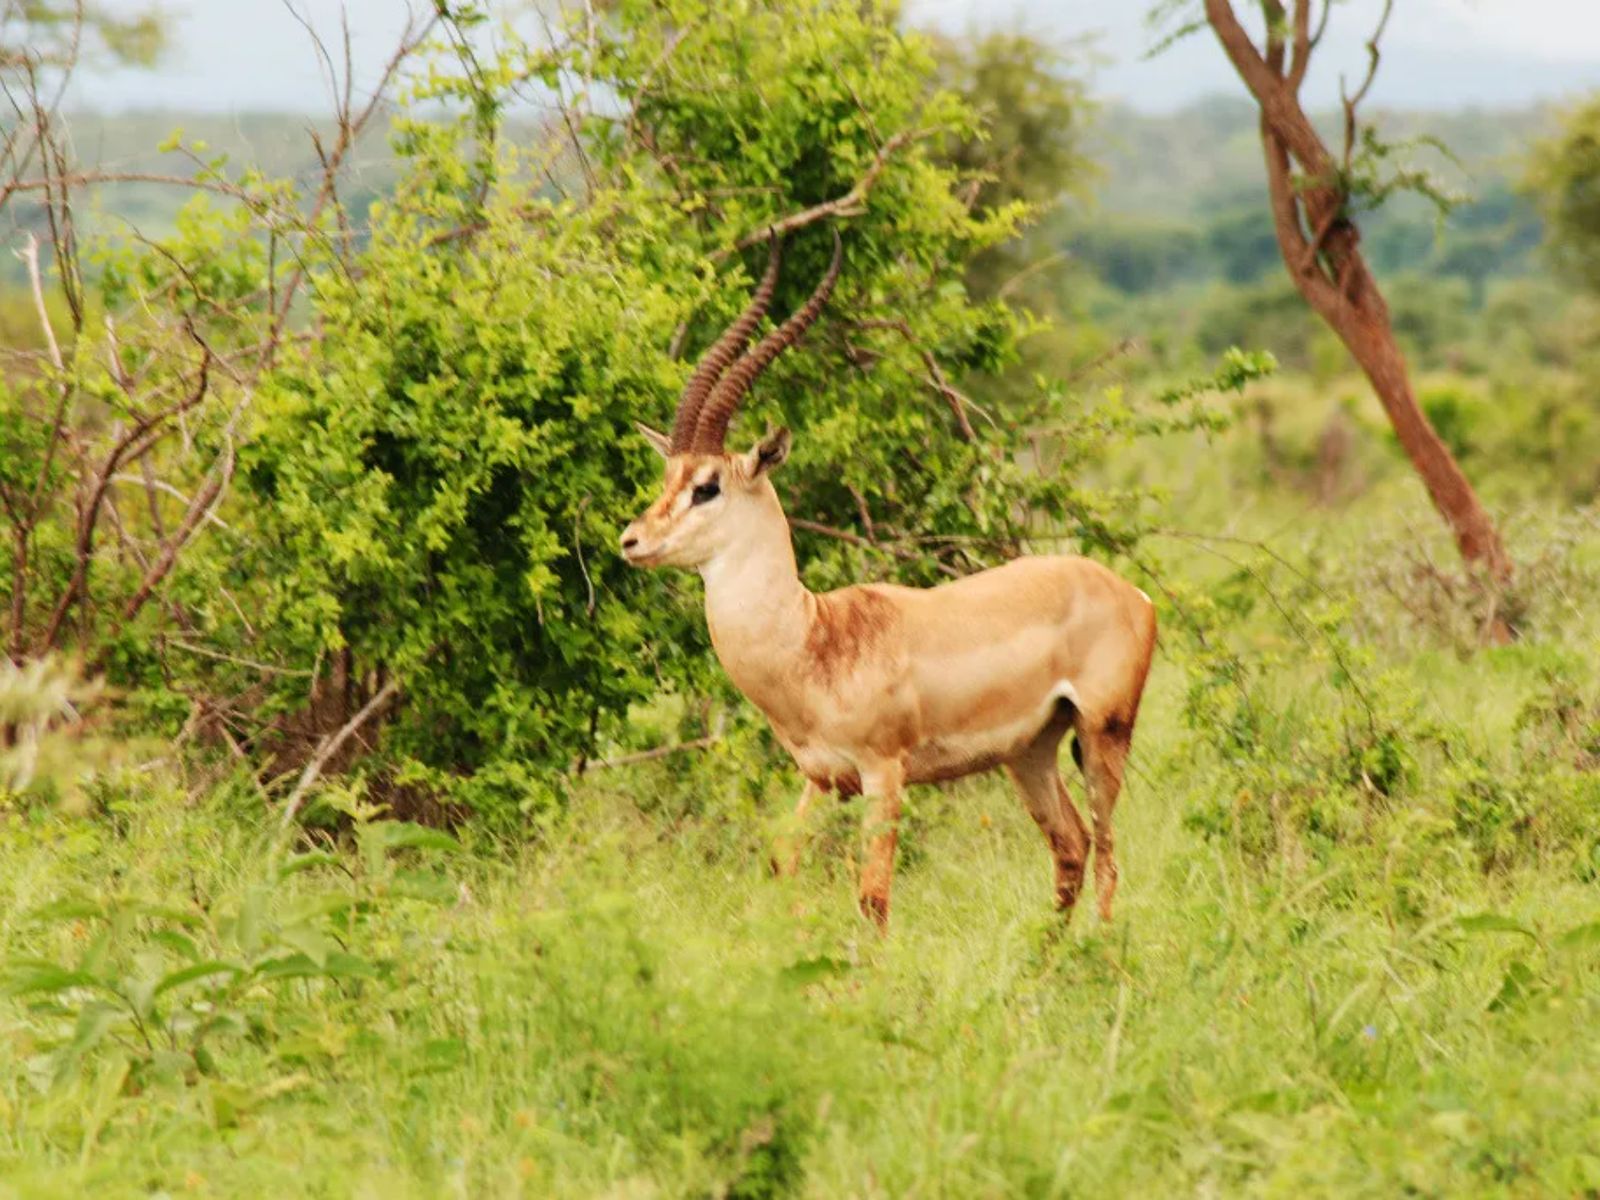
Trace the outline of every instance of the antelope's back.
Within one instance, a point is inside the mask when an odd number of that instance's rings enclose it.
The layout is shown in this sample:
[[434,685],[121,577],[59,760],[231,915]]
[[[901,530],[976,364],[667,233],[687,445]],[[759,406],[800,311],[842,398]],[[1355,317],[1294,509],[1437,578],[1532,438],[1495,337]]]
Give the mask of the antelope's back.
[[1059,700],[1066,699],[1091,716],[1118,707],[1128,691],[1141,685],[1154,632],[1153,611],[1143,593],[1099,563],[1078,556],[1029,556],[933,589],[881,588],[898,609],[907,662],[928,736],[953,731],[1011,736],[1043,725]]

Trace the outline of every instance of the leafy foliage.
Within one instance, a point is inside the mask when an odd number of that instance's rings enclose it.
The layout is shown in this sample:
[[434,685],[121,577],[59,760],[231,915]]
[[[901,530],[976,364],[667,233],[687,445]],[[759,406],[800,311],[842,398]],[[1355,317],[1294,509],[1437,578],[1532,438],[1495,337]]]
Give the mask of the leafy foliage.
[[[24,547],[22,606],[0,605],[29,665],[0,668],[0,1195],[535,1195],[1590,1194],[1600,1187],[1600,728],[1596,644],[1595,490],[1593,309],[1547,280],[1521,279],[1526,204],[1494,191],[1441,238],[1397,198],[1391,252],[1425,274],[1393,292],[1395,323],[1433,370],[1418,381],[1426,409],[1511,517],[1520,644],[1483,652],[1478,582],[1439,563],[1376,407],[1255,271],[1263,247],[1237,215],[1253,176],[1211,163],[1237,117],[1210,107],[1172,117],[1166,142],[1137,144],[1170,208],[1022,229],[1076,165],[1008,179],[1007,136],[1028,145],[1033,107],[1076,121],[1075,87],[1045,88],[1046,52],[1006,39],[968,61],[900,29],[890,8],[794,1],[623,3],[589,6],[553,42],[450,38],[396,131],[397,170],[319,195],[176,140],[218,198],[96,247],[80,293],[43,304],[64,355],[54,363],[31,289],[3,315],[10,355],[0,398],[0,483],[8,547]],[[784,419],[801,434],[781,476],[810,582],[940,579],[1027,548],[1068,545],[1116,558],[1162,606],[1162,637],[1116,822],[1125,876],[1117,927],[1050,917],[1047,853],[1004,782],[979,779],[912,795],[893,937],[870,933],[847,902],[861,803],[830,804],[796,878],[769,880],[764,863],[791,784],[763,727],[731,719],[707,661],[693,582],[621,571],[610,541],[655,487],[658,467],[629,424],[664,420],[692,355],[745,301],[766,222],[798,214],[776,316],[810,287],[838,224],[849,260],[837,304],[761,386],[743,430]],[[1070,233],[1089,268],[1040,269],[1006,296],[1077,321],[1062,332],[994,301],[974,265],[1015,250],[1037,264]],[[517,839],[388,819],[422,795],[470,802]],[[983,108],[939,89],[978,76],[1027,111],[985,144]],[[107,468],[107,453],[135,422],[163,412],[160,438]],[[548,126],[506,119],[514,94],[532,87],[558,108]],[[70,586],[54,638],[112,687],[84,687],[73,659],[37,654]],[[124,617],[189,514],[196,523],[168,571]],[[80,536],[104,467],[103,520]],[[598,747],[612,770],[568,772]],[[695,753],[623,754],[682,739]],[[299,826],[270,806],[292,786]],[[1144,334],[1151,352],[1096,353]]]
[[[316,353],[272,378],[241,461],[260,536],[237,560],[235,586],[263,580],[269,655],[349,655],[351,677],[396,676],[406,690],[386,743],[397,777],[504,815],[547,809],[559,793],[559,771],[618,734],[627,711],[659,686],[702,686],[703,639],[682,582],[629,573],[611,551],[612,538],[653,488],[658,468],[630,423],[665,418],[685,369],[665,354],[680,327],[697,346],[742,306],[759,249],[713,268],[769,223],[832,205],[845,234],[846,275],[822,324],[757,387],[744,428],[780,420],[796,430],[798,451],[780,481],[789,510],[835,537],[802,543],[814,585],[885,576],[926,584],[1017,553],[1036,532],[1115,550],[1135,536],[1129,495],[1100,495],[1078,481],[1081,470],[1130,433],[1205,421],[1193,401],[1137,416],[1119,399],[1091,408],[1048,379],[987,404],[967,397],[952,381],[991,378],[1012,364],[1030,321],[998,301],[974,302],[961,279],[967,262],[1015,233],[1027,206],[1017,197],[971,206],[965,165],[943,158],[938,138],[976,137],[979,119],[956,94],[938,87],[931,45],[898,29],[888,8],[808,2],[746,5],[735,19],[704,20],[701,5],[619,4],[601,26],[541,57],[521,45],[465,76],[440,68],[416,99],[450,96],[471,104],[459,125],[413,117],[397,133],[407,172],[393,198],[378,208],[357,270],[318,273],[314,317],[324,332]],[[531,70],[616,95],[624,116],[598,115],[571,101],[581,141],[515,147],[498,123],[506,88]],[[777,313],[808,292],[828,247],[815,223],[790,236]]]
[[1566,113],[1560,131],[1538,143],[1529,163],[1525,183],[1543,212],[1548,228],[1547,245],[1554,262],[1571,278],[1591,290],[1600,289],[1600,99],[1590,99]]
[[4,32],[7,49],[0,52],[0,71],[14,70],[27,64],[57,67],[67,65],[86,52],[100,54],[112,63],[151,67],[166,47],[168,31],[165,14],[157,5],[114,5],[87,0],[4,0],[0,5],[0,31]]
[[[1393,672],[1379,669],[1373,645],[1350,637],[1353,602],[1335,603],[1327,588],[1339,580],[1313,578],[1270,551],[1258,550],[1242,561],[1223,589],[1185,604],[1190,673],[1183,718],[1196,742],[1209,750],[1228,782],[1186,816],[1191,827],[1235,847],[1253,863],[1267,869],[1332,863],[1355,847],[1408,844],[1429,861],[1471,860],[1483,871],[1502,871],[1529,861],[1554,861],[1584,879],[1594,871],[1592,816],[1600,807],[1600,776],[1583,748],[1594,737],[1592,704],[1568,676],[1554,675],[1522,706],[1512,745],[1488,746],[1469,729],[1429,711],[1424,694]],[[1226,628],[1265,605],[1304,663],[1315,664],[1319,676],[1312,690],[1282,687],[1288,657],[1274,654],[1239,655]]]
[[369,987],[396,988],[396,963],[354,952],[376,907],[453,901],[456,890],[435,873],[396,862],[408,851],[440,852],[459,848],[447,834],[403,823],[377,822],[358,812],[359,866],[344,889],[295,900],[286,896],[294,876],[339,862],[327,853],[302,854],[271,862],[266,873],[243,888],[233,903],[171,904],[131,895],[86,893],[57,897],[26,914],[25,923],[43,951],[0,960],[0,990],[26,1006],[35,1052],[28,1070],[52,1089],[77,1083],[89,1066],[103,1107],[122,1089],[206,1086],[219,1125],[231,1125],[244,1109],[299,1085],[296,1076],[283,1076],[263,1089],[237,1088],[227,1079],[241,1054],[251,1046],[267,1049],[278,1064],[290,1069],[324,1065],[336,1056],[345,1037],[341,1017],[359,1010]]

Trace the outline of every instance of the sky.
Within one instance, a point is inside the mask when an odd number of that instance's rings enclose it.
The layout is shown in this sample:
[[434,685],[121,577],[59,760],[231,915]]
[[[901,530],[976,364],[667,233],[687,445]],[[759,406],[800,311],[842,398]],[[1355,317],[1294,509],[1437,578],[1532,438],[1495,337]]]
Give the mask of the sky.
[[[1371,102],[1374,106],[1438,108],[1522,106],[1600,87],[1600,0],[1397,0]],[[107,111],[157,108],[230,112],[265,110],[304,112],[326,108],[326,95],[305,30],[282,0],[160,0],[174,24],[174,46],[156,70],[83,73],[72,96],[76,104]],[[1212,36],[1203,31],[1153,59],[1145,57],[1154,40],[1143,19],[1149,0],[904,0],[910,21],[954,33],[977,29],[1013,27],[1085,45],[1095,92],[1149,111],[1166,111],[1217,93],[1237,94],[1239,87]],[[327,37],[337,37],[341,9],[349,12],[358,83],[373,80],[406,19],[408,0],[292,0],[294,7]],[[1357,78],[1364,68],[1363,44],[1381,8],[1381,0],[1346,0],[1335,9],[1329,35],[1306,90],[1315,105],[1336,103],[1340,73]],[[109,7],[139,7],[139,0],[109,0]]]

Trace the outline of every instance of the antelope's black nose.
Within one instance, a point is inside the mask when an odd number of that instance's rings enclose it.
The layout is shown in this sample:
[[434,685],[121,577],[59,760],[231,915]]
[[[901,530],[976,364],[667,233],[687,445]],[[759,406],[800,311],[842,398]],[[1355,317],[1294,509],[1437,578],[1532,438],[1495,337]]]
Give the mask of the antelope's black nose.
[[623,537],[621,544],[621,548],[625,551],[634,548],[638,543],[638,537],[634,535],[628,535]]

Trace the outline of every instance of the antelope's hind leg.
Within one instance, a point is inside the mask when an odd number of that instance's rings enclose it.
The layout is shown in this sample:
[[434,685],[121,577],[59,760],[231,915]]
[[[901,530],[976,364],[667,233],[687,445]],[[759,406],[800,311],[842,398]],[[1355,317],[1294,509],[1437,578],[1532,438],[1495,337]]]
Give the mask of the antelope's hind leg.
[[1131,742],[1131,723],[1111,722],[1097,732],[1085,735],[1080,729],[1079,736],[1082,752],[1082,768],[1089,794],[1094,843],[1095,887],[1099,913],[1103,921],[1110,921],[1112,914],[1112,903],[1118,880],[1118,869],[1114,854],[1113,814],[1123,784],[1125,764]]
[[1057,730],[1046,730],[1015,760],[1007,764],[1007,769],[1025,806],[1045,837],[1055,863],[1055,906],[1069,920],[1082,886],[1089,847],[1089,833],[1057,770],[1057,752],[1061,733]]

